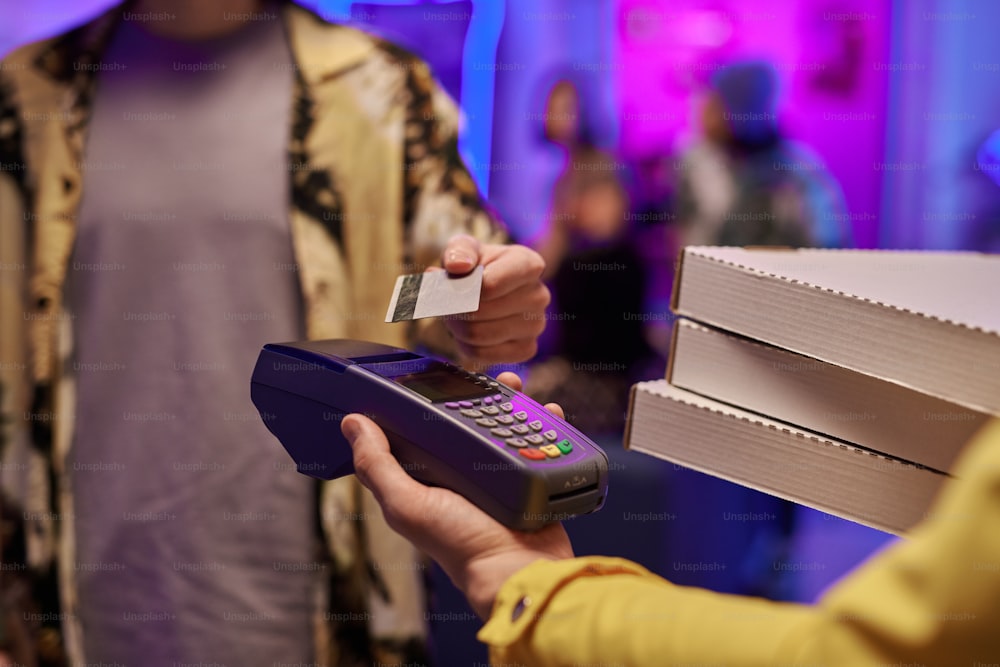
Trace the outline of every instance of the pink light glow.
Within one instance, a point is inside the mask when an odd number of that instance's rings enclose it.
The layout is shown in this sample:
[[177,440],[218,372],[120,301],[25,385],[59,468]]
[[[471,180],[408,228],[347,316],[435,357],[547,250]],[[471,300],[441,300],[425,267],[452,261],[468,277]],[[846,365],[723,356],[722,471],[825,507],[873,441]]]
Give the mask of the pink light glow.
[[888,74],[876,65],[887,60],[890,25],[890,0],[789,0],[618,0],[615,59],[624,65],[618,72],[621,120],[621,149],[628,157],[675,152],[694,138],[691,131],[701,89],[717,68],[736,59],[763,58],[775,64],[781,78],[780,124],[787,135],[812,147],[822,157],[844,189],[858,246],[869,247],[876,245],[880,190],[879,180],[872,177],[870,165],[881,158],[884,143]]

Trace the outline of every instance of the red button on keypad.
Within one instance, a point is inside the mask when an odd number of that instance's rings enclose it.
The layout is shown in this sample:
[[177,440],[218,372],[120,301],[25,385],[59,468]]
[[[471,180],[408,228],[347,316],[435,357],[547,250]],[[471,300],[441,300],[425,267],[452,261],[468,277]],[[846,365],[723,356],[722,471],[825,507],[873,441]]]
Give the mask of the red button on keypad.
[[547,458],[545,454],[537,449],[529,448],[527,449],[520,449],[519,452],[522,456],[531,460],[543,460]]

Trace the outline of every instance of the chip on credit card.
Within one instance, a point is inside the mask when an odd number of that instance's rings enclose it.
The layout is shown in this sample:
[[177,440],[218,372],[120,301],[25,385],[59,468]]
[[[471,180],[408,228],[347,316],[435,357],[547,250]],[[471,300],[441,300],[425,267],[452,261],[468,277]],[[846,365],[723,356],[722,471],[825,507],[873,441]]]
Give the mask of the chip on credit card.
[[386,316],[385,322],[396,322],[463,313],[476,312],[479,307],[484,267],[480,265],[468,274],[456,277],[443,270],[436,270],[413,274],[399,276],[396,281]]

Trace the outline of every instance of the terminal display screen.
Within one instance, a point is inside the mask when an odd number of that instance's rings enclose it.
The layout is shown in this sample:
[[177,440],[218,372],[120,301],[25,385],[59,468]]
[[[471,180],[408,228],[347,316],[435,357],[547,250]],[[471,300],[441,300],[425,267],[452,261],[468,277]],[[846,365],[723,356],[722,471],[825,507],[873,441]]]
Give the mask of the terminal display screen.
[[494,394],[497,390],[487,387],[483,387],[463,376],[450,371],[444,364],[436,364],[423,371],[416,373],[394,377],[394,381],[434,402],[478,398]]

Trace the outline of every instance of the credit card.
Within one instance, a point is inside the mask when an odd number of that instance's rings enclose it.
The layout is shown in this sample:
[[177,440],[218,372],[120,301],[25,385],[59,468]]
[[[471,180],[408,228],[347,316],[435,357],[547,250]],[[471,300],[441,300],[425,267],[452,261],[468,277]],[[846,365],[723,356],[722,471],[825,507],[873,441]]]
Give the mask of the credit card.
[[386,316],[385,322],[406,321],[431,317],[473,312],[479,308],[483,274],[483,266],[479,265],[469,274],[459,277],[454,277],[442,270],[398,276]]

